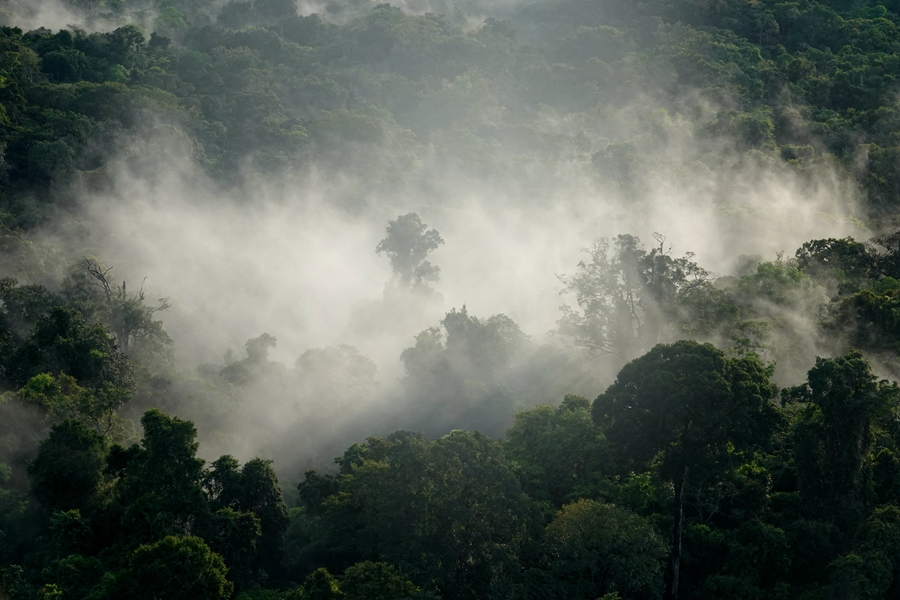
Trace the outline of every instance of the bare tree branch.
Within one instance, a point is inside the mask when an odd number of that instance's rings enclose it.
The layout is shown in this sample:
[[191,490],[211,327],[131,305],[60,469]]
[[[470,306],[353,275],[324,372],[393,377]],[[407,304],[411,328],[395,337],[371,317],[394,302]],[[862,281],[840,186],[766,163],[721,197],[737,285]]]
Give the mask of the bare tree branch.
[[108,301],[112,301],[112,290],[107,275],[112,269],[112,267],[103,270],[97,265],[86,259],[85,261],[87,272],[97,280],[96,284],[104,291]]

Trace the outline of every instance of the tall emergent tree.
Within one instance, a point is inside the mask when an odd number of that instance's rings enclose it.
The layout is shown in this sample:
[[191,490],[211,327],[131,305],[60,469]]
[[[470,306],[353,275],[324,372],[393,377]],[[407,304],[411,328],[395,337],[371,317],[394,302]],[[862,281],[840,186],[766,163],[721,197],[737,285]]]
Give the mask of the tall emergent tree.
[[808,372],[808,384],[791,390],[794,397],[807,403],[804,413],[794,429],[795,458],[801,494],[811,512],[822,516],[847,530],[853,531],[870,515],[875,503],[872,468],[874,463],[872,455],[874,432],[879,423],[894,421],[897,409],[900,405],[900,390],[895,383],[879,381],[860,352],[853,350],[846,355],[833,359],[818,358],[815,366]]
[[440,278],[440,268],[426,260],[427,255],[444,243],[438,231],[427,227],[416,213],[409,213],[389,222],[386,228],[387,237],[380,241],[376,248],[376,253],[387,255],[391,262],[394,283],[400,286],[428,289],[429,284],[438,282]]
[[689,481],[699,482],[724,469],[737,453],[765,442],[778,422],[778,413],[772,402],[777,388],[770,382],[771,368],[764,366],[755,355],[741,358],[730,357],[710,344],[703,344],[693,341],[680,341],[670,345],[658,345],[645,355],[628,363],[620,372],[614,384],[595,400],[592,411],[594,420],[605,429],[606,436],[628,467],[656,462],[661,476],[675,487],[673,543],[668,575],[666,600],[675,600],[677,596],[681,548],[682,524],[685,487]]
[[171,341],[167,333],[163,330],[161,322],[153,320],[153,315],[158,312],[167,310],[170,306],[167,298],[160,298],[155,306],[146,305],[143,284],[137,294],[129,293],[124,280],[120,287],[110,280],[109,274],[112,269],[86,259],[85,268],[103,294],[98,299],[97,313],[114,333],[121,349],[125,354],[129,354],[135,344],[146,346],[146,350],[159,353]]
[[673,258],[665,246],[665,239],[659,234],[655,235],[656,244],[648,253],[637,236],[618,235],[615,240],[598,239],[589,251],[590,260],[579,262],[576,275],[559,277],[565,286],[562,293],[574,295],[579,309],[568,306],[561,307],[562,316],[559,322],[559,333],[575,345],[585,347],[601,355],[617,355],[625,362],[663,340],[664,329],[680,323],[688,310],[689,301],[698,291],[711,292],[710,274],[693,262],[691,252],[680,258]]

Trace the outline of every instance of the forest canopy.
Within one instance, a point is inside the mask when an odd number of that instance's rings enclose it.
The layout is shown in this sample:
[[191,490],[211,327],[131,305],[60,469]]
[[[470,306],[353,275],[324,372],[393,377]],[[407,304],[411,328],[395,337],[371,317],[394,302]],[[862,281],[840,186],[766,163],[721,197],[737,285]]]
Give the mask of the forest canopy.
[[892,599],[900,592],[900,5],[872,0],[538,0],[408,0],[395,5],[361,0],[0,0],[0,599],[431,600]]

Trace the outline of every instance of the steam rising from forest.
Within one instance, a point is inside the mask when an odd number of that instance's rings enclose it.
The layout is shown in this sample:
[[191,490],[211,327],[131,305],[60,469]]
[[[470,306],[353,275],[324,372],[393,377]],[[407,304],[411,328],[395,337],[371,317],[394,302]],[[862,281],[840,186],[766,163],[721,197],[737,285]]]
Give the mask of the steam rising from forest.
[[[430,191],[398,189],[388,196],[367,194],[364,181],[346,179],[335,187],[324,172],[312,174],[300,190],[264,180],[251,185],[251,199],[234,197],[206,185],[195,169],[176,173],[169,165],[147,170],[150,175],[139,180],[123,174],[111,192],[86,201],[86,219],[99,242],[93,249],[98,256],[116,256],[116,271],[133,279],[147,274],[148,287],[175,300],[173,309],[161,317],[168,325],[185,315],[183,327],[201,327],[201,332],[166,327],[179,340],[180,356],[194,364],[211,360],[221,347],[239,347],[246,339],[264,331],[278,335],[279,345],[274,355],[287,361],[309,347],[347,342],[366,347],[368,341],[350,326],[355,309],[380,298],[391,275],[388,261],[374,253],[389,218],[415,211],[447,241],[432,257],[442,270],[437,290],[442,296],[411,330],[397,334],[406,342],[452,307],[465,305],[478,314],[507,313],[532,335],[542,338],[557,321],[561,286],[555,275],[571,272],[593,239],[630,231],[652,245],[652,233],[660,232],[676,255],[695,251],[697,263],[721,275],[731,275],[736,257],[753,254],[770,261],[779,251],[789,254],[812,236],[866,235],[836,174],[826,171],[813,188],[787,171],[761,166],[745,172],[730,167],[727,187],[707,173],[692,174],[688,181],[657,181],[647,200],[635,202],[617,190],[592,186],[586,175],[575,179],[551,172],[541,174],[549,194],[535,197],[528,190],[495,186],[489,181],[466,179],[451,172],[429,183]],[[384,367],[396,362],[396,354],[384,356],[374,347],[369,349]],[[343,198],[357,197],[363,208],[342,208]]]
[[[593,239],[631,231],[653,245],[652,233],[660,231],[674,254],[695,251],[697,262],[723,276],[734,273],[736,256],[755,255],[768,261],[814,237],[866,236],[838,175],[826,169],[814,186],[785,169],[771,166],[728,165],[729,178],[696,171],[687,178],[661,177],[646,198],[636,202],[620,191],[592,185],[583,165],[571,164],[566,173],[548,172],[537,175],[546,182],[538,195],[514,186],[504,187],[448,171],[428,180],[429,191],[408,188],[368,195],[364,183],[346,175],[340,184],[330,183],[328,173],[309,173],[301,190],[282,181],[254,183],[247,198],[218,191],[189,165],[141,165],[140,179],[121,171],[111,192],[86,199],[84,219],[91,229],[90,253],[108,258],[117,275],[135,281],[147,275],[147,293],[171,297],[172,309],[160,315],[173,339],[179,364],[221,363],[224,352],[241,358],[245,341],[266,332],[278,338],[270,357],[290,367],[306,349],[352,344],[377,364],[379,386],[363,396],[324,406],[317,401],[305,410],[297,405],[296,390],[258,384],[247,391],[247,413],[235,412],[230,426],[240,430],[251,424],[259,429],[236,436],[248,446],[236,449],[235,438],[204,444],[204,451],[271,456],[275,453],[297,457],[297,437],[317,461],[326,461],[351,439],[372,433],[373,418],[386,431],[410,424],[398,409],[415,402],[399,383],[404,374],[398,357],[419,331],[437,324],[448,310],[465,306],[475,315],[507,314],[536,342],[563,346],[553,334],[564,297],[557,275],[571,273]],[[391,274],[387,259],[374,253],[388,220],[415,211],[447,241],[431,258],[442,270],[436,292],[414,310],[383,297]],[[594,356],[579,368],[595,375],[582,381],[560,381],[556,391],[595,395],[613,380],[615,363]],[[274,444],[262,432],[292,437],[288,449]],[[528,398],[529,402],[556,402],[558,397]],[[341,205],[347,197],[360,200],[352,209]],[[204,436],[204,415],[192,415]],[[794,318],[810,320],[813,313],[800,313]],[[809,357],[823,350],[813,345]]]
[[[324,163],[274,177],[254,175],[250,164],[240,187],[223,186],[205,176],[181,138],[156,135],[156,152],[132,153],[106,169],[104,186],[84,184],[76,220],[87,235],[61,238],[51,225],[36,237],[63,246],[69,254],[100,256],[115,277],[135,287],[144,277],[147,296],[168,297],[172,307],[159,315],[172,338],[179,368],[217,369],[243,359],[246,341],[266,333],[278,339],[268,356],[289,371],[306,350],[351,345],[373,361],[378,372],[355,397],[322,399],[299,393],[284,374],[270,374],[233,394],[241,409],[227,418],[218,440],[203,439],[207,414],[188,414],[199,424],[203,453],[274,456],[283,452],[326,460],[356,437],[419,424],[405,417],[418,398],[399,382],[404,375],[400,355],[423,329],[436,326],[452,308],[483,318],[502,313],[518,324],[534,346],[548,345],[576,366],[560,371],[558,362],[540,366],[555,396],[524,398],[523,403],[557,402],[566,391],[593,398],[612,382],[616,365],[601,357],[577,354],[553,335],[563,302],[561,275],[572,274],[594,240],[631,232],[651,247],[658,232],[666,251],[678,256],[693,251],[695,262],[719,276],[736,275],[743,266],[792,252],[810,238],[869,236],[861,220],[856,189],[841,170],[824,161],[805,170],[738,151],[740,142],[725,135],[714,148],[696,141],[697,131],[677,113],[655,109],[655,100],[667,82],[660,79],[629,107],[603,116],[604,127],[584,127],[583,146],[552,164],[526,163],[521,174],[486,165],[480,171],[466,168],[422,144],[418,163],[401,182],[374,185],[365,173]],[[389,220],[414,212],[446,242],[428,258],[442,270],[433,292],[410,303],[388,294],[391,272],[387,258],[374,252]],[[638,158],[614,176],[597,178],[596,157],[622,139],[636,140],[631,150]],[[30,8],[19,24],[62,27],[74,17],[48,1]],[[549,109],[537,119],[542,135],[575,131],[581,127]],[[513,2],[485,2],[461,6],[468,16],[506,15]],[[407,2],[399,6],[416,14],[451,5]],[[720,100],[697,97],[684,109],[713,108]],[[386,146],[358,148],[359,155],[391,154]],[[323,12],[324,5],[301,3],[300,12]],[[514,165],[516,157],[500,156],[495,162]],[[809,338],[810,358],[821,348]]]
[[34,2],[27,0],[17,0],[4,7],[5,11],[0,13],[6,24],[21,27],[26,30],[44,27],[55,29],[60,29],[80,21],[80,16],[62,3],[57,0],[42,0],[38,2]]

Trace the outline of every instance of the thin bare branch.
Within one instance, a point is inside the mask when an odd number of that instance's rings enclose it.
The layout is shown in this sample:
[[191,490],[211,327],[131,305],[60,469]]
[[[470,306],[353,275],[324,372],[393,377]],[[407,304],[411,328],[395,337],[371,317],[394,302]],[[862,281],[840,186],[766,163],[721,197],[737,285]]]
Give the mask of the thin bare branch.
[[98,265],[96,265],[86,258],[85,262],[88,273],[94,277],[97,281],[95,284],[103,290],[109,302],[112,298],[112,290],[107,275],[112,270],[112,266],[103,271]]

